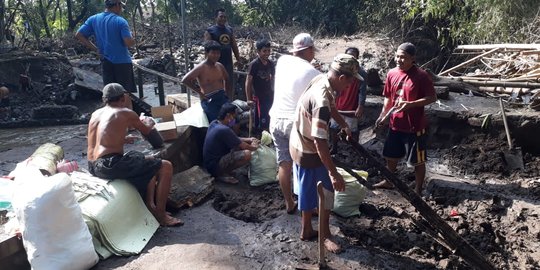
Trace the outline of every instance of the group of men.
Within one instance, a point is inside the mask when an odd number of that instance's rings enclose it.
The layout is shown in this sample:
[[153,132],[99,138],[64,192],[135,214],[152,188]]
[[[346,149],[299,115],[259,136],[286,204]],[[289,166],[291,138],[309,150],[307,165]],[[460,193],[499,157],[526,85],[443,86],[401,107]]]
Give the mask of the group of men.
[[[298,208],[301,212],[301,240],[312,240],[321,232],[328,251],[338,252],[342,249],[331,236],[329,228],[329,214],[333,205],[334,191],[344,191],[345,184],[330,156],[330,128],[342,129],[350,140],[358,136],[357,119],[363,115],[366,93],[365,72],[358,63],[358,48],[349,48],[334,58],[327,73],[323,74],[311,63],[317,51],[312,36],[302,32],[293,39],[292,55],[282,55],[275,64],[268,59],[271,49],[270,42],[261,39],[257,43],[258,58],[250,64],[245,90],[248,103],[256,105],[260,127],[269,129],[275,144],[279,183],[285,200],[286,212],[292,215]],[[88,131],[88,151],[89,169],[92,174],[107,179],[124,178],[131,182],[140,192],[148,207],[163,226],[175,226],[183,223],[164,210],[172,174],[172,165],[168,161],[146,157],[139,153],[129,152],[124,154],[123,145],[134,141],[126,132],[133,127],[148,136],[153,128],[144,124],[131,109],[126,108],[126,90],[133,91],[129,82],[107,84],[103,90],[103,98],[106,105],[92,114]],[[201,103],[210,123],[203,148],[204,167],[219,180],[233,184],[239,181],[229,174],[235,169],[248,163],[252,152],[258,148],[260,142],[254,138],[240,138],[231,129],[236,120],[236,106],[227,101],[233,98],[230,86],[232,79],[232,62],[220,63],[221,58],[239,57],[232,30],[226,24],[225,10],[216,11],[216,25],[207,29],[205,47],[206,59],[184,76],[183,82],[201,95]],[[436,97],[432,82],[427,73],[415,65],[416,47],[409,42],[398,47],[395,57],[397,66],[388,73],[384,90],[384,106],[375,124],[382,127],[389,118],[389,132],[383,151],[389,169],[395,173],[399,159],[407,156],[407,163],[415,167],[416,183],[415,190],[420,194],[425,176],[425,145],[427,121],[424,112],[424,106],[435,101]],[[122,8],[120,0],[106,0],[106,11],[90,17],[77,33],[77,37],[90,48],[97,50],[102,58],[104,79],[114,73],[113,81],[125,77],[131,60],[117,57],[130,52],[126,49],[134,43],[125,20],[118,16]],[[323,209],[317,209],[317,182],[322,182],[325,198]],[[318,232],[311,224],[313,213],[322,217]],[[298,202],[294,202],[291,175],[298,186]],[[391,183],[384,181],[374,186],[391,189]],[[96,35],[97,47],[87,39],[89,35]]]

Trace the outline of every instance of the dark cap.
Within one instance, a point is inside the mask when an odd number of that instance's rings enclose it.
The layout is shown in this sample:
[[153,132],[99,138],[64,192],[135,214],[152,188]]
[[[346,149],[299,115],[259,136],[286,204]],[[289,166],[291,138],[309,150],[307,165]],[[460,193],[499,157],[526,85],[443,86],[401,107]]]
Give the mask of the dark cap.
[[105,0],[105,3],[106,7],[112,7],[118,4],[118,3],[122,3],[121,0]]
[[406,43],[402,43],[398,48],[398,50],[401,50],[405,52],[411,56],[415,56],[416,52],[416,48],[414,44],[407,42]]
[[117,83],[108,83],[103,89],[103,98],[109,99],[121,96],[126,92],[122,85],[121,85]]
[[352,56],[348,54],[345,54],[341,53],[336,56],[330,66],[330,68],[334,70],[354,77],[360,80],[360,81],[364,81],[363,80],[362,76],[358,73],[360,68],[359,66],[359,62]]

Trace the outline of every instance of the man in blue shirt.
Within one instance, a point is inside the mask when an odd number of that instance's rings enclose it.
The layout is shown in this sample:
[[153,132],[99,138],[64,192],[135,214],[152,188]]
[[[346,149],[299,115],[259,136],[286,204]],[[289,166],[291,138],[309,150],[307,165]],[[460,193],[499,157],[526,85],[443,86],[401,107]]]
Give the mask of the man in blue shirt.
[[237,136],[231,128],[235,124],[236,110],[236,106],[230,103],[225,103],[222,107],[219,113],[218,118],[210,123],[205,139],[203,150],[203,163],[208,172],[214,176],[216,180],[232,184],[238,183],[238,180],[229,175],[235,169],[245,165],[251,161],[251,151],[255,151],[258,148],[259,142],[256,138],[241,138]]
[[[119,16],[123,9],[121,0],[105,0],[106,11],[96,14],[87,19],[85,23],[80,27],[75,36],[80,42],[88,48],[98,53],[102,64],[103,81],[104,85],[111,83],[120,83],[128,92],[136,92],[131,56],[127,47],[135,46],[135,41],[131,34],[127,21],[123,17]],[[95,44],[89,40],[90,35],[95,37]],[[128,97],[126,100],[132,101]]]

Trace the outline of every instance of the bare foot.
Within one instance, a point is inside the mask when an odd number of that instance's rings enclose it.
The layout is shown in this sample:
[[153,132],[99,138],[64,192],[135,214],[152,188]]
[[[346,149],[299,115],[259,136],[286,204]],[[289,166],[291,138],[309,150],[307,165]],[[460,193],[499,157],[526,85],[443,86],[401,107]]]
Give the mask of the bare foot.
[[342,250],[340,245],[331,238],[328,238],[324,240],[324,245],[327,251],[337,254],[341,252]]
[[378,183],[373,185],[373,188],[390,189],[393,189],[394,187],[394,185],[388,181],[386,180],[384,180]]
[[235,178],[231,176],[220,176],[222,177],[217,177],[216,180],[222,182],[230,184],[238,184],[239,181]]
[[297,204],[298,203],[294,202],[291,208],[286,207],[286,210],[287,214],[291,215],[295,213],[296,213],[297,209]]
[[184,222],[181,220],[177,218],[175,218],[167,214],[166,214],[164,218],[158,220],[161,226],[169,227],[180,226],[184,225]]
[[318,231],[314,230],[313,230],[309,233],[305,233],[303,232],[300,237],[301,240],[304,241],[311,241],[317,239],[318,235]]

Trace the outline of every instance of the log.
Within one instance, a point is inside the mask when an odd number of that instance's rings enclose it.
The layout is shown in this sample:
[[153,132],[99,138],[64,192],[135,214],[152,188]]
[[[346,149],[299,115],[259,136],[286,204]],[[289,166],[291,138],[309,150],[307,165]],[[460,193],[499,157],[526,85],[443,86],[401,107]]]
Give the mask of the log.
[[479,59],[481,58],[492,54],[501,49],[499,48],[495,48],[489,51],[472,58],[458,65],[439,73],[439,76],[445,75],[460,68],[467,66],[475,62]]
[[426,71],[431,75],[433,82],[434,86],[444,86],[448,87],[449,91],[453,92],[462,93],[467,93],[471,92],[476,95],[479,96],[483,96],[483,95],[479,93],[479,89],[476,87],[472,85],[449,77],[445,77],[439,76],[428,70]]
[[191,207],[201,201],[211,193],[214,189],[213,182],[214,178],[198,166],[194,166],[194,167],[174,175],[171,182],[171,189],[168,198],[167,206],[177,210],[185,206]]
[[362,156],[367,159],[369,164],[370,164],[380,171],[382,175],[396,187],[398,192],[413,205],[420,214],[433,228],[443,239],[448,246],[453,249],[452,251],[463,259],[474,268],[485,270],[494,270],[495,268],[484,256],[464,239],[449,225],[417,194],[393,173],[388,170],[385,166],[380,163],[365,149],[359,144],[353,141],[349,141],[350,145]]
[[28,160],[28,164],[37,167],[41,171],[43,175],[48,175],[48,176],[56,174],[57,169],[57,163],[64,158],[64,153],[63,148],[59,146],[51,143],[45,143],[36,149],[36,151],[32,154]]

